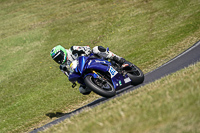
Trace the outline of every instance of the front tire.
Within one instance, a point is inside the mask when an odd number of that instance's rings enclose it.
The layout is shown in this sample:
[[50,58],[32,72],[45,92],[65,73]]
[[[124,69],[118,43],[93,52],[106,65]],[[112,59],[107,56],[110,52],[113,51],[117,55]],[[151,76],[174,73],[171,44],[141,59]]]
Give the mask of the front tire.
[[101,80],[97,78],[93,78],[93,76],[89,76],[91,75],[87,76],[84,80],[85,83],[87,87],[99,95],[100,95],[107,98],[112,97],[116,95],[116,92],[113,86],[110,82],[106,81],[101,81]]

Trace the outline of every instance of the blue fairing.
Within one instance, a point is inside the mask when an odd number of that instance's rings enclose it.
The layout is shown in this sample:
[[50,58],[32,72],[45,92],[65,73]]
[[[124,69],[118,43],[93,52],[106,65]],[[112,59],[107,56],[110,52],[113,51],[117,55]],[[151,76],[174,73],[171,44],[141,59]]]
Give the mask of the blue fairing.
[[105,60],[99,59],[95,58],[97,59],[89,59],[86,65],[85,64],[85,69],[90,69],[99,70],[103,72],[107,72],[109,68],[111,65],[111,63]]
[[95,58],[89,59],[88,58],[90,57],[80,56],[78,60],[79,60],[79,62],[78,69],[81,74],[85,71],[84,70],[88,69],[92,69],[99,70],[104,72],[108,71],[109,67],[111,64],[111,63],[105,60]]
[[78,60],[79,60],[79,62],[78,69],[81,74],[82,74],[82,73],[84,69],[85,63],[88,58],[89,57],[81,56],[80,56]]
[[69,80],[69,81],[73,82],[78,80],[81,76],[80,74],[74,73],[72,74],[70,74],[68,78]]
[[[91,69],[95,70],[99,70],[103,72],[107,72],[111,64],[111,63],[105,60],[100,59],[96,58],[91,58],[83,56],[81,56],[78,58],[79,62],[79,63],[76,69],[75,68],[75,72],[69,75],[69,81],[73,82],[79,80],[77,79],[81,78],[85,71],[86,70]],[[92,75],[95,79],[97,76],[93,74]],[[84,75],[83,77],[85,77]]]
[[[84,78],[89,75],[93,76],[94,78],[98,78],[99,76],[97,72],[96,74],[96,70],[98,73],[98,71],[102,72],[106,72],[110,73],[112,83],[115,89],[118,89],[124,87],[125,85],[129,85],[131,83],[129,77],[127,75],[123,76],[116,71],[112,66],[111,63],[106,60],[101,59],[97,58],[91,57],[80,56],[78,59],[79,64],[73,73],[69,75],[69,80],[72,82],[79,81],[77,82],[81,84],[85,84],[84,82]],[[95,70],[95,72],[94,72],[90,70]],[[88,70],[90,71],[87,71]]]

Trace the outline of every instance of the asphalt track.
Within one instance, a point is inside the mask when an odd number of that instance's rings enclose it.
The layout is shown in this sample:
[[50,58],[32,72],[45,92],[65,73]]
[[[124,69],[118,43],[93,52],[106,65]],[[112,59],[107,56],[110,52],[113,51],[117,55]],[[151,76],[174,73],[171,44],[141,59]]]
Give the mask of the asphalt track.
[[147,84],[163,77],[170,74],[175,72],[179,70],[189,66],[189,65],[194,64],[199,61],[200,61],[200,41],[199,41],[196,43],[191,47],[185,51],[168,62],[154,70],[146,74],[145,75],[145,79],[143,83],[137,86],[130,86],[120,90],[121,91],[118,91],[116,96],[108,99],[103,97],[96,100],[88,104],[69,113],[63,114],[62,117],[59,118],[39,128],[35,129],[29,133],[36,133],[40,131],[42,131],[54,125],[59,123],[72,116],[80,113],[84,110],[83,109],[87,107],[92,108],[111,99],[115,98],[123,94],[124,93],[131,91]]

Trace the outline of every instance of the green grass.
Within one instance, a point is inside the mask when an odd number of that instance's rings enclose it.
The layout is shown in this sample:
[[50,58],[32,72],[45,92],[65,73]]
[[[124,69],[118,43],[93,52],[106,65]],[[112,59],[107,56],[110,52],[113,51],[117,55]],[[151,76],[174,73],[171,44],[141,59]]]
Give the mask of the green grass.
[[86,133],[92,132],[99,133],[105,132],[112,133],[155,133],[167,133],[171,132],[176,133],[184,133],[182,132],[195,133],[200,132],[200,117],[199,119],[200,111],[200,88],[199,84],[200,80],[200,63],[190,66],[190,67],[156,81],[156,82],[149,84],[129,93],[125,94],[122,96],[111,100],[92,109],[85,109],[85,111],[67,120],[43,132],[48,133],[69,133],[73,132]]
[[68,48],[73,45],[89,45],[92,47],[99,45],[111,48],[110,50],[132,62],[141,68],[145,73],[150,71],[172,58],[186,49],[200,39],[200,11],[199,6],[200,4],[198,0],[180,0],[176,1],[170,0],[166,1],[162,0],[141,0],[129,1],[117,0],[119,1],[105,0],[98,1],[92,0],[62,0],[56,1],[22,0],[18,1],[10,0],[0,0],[0,54],[0,119],[0,132],[24,132],[40,126],[52,120],[46,114],[54,112],[60,112],[67,113],[98,98],[94,93],[88,96],[84,96],[79,93],[78,88],[72,89],[71,84],[64,75],[60,72],[59,67],[49,56],[50,51],[55,45],[60,44]]

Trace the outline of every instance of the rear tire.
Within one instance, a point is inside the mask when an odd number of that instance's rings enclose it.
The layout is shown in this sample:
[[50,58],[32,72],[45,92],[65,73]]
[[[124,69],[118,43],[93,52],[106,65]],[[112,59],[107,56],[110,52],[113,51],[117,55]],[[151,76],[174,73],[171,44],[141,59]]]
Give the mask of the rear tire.
[[[96,82],[94,81],[99,79],[96,79],[89,75],[90,76],[88,76],[84,79],[84,83],[85,83],[87,87],[99,95],[100,95],[107,98],[115,96],[116,94],[115,88],[113,86],[110,82],[106,81],[103,83],[103,86],[97,85],[97,83],[94,83]],[[102,83],[100,83],[101,81],[99,80],[100,85]],[[104,85],[106,88],[107,89],[104,89]],[[95,81],[97,82],[99,81]]]
[[127,74],[130,79],[132,80],[131,83],[131,84],[135,86],[139,84],[143,83],[144,79],[144,75],[142,71],[139,69],[141,68],[139,68],[135,65],[134,64],[131,68],[131,70],[127,70]]

